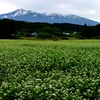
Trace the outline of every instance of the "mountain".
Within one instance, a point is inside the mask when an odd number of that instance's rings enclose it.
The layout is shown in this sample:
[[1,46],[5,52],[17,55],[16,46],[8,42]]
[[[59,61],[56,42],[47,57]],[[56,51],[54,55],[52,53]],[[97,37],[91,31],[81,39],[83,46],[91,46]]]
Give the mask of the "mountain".
[[18,9],[14,11],[9,13],[3,14],[0,15],[0,19],[8,18],[9,19],[17,20],[21,21],[34,22],[39,22],[54,23],[68,23],[75,24],[84,25],[86,23],[88,25],[95,25],[99,24],[99,22],[91,20],[86,18],[71,14],[67,15],[63,15],[55,13],[41,13],[35,12],[28,10],[20,9]]

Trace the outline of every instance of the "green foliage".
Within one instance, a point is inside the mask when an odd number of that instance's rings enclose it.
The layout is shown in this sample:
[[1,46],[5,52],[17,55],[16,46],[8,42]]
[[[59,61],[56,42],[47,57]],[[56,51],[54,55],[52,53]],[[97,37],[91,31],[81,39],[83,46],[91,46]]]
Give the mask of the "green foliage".
[[18,34],[12,34],[12,39],[19,39],[20,37],[20,35]]
[[100,52],[99,54],[100,48],[100,41],[98,40],[78,40],[56,41],[42,41],[20,40],[1,40],[0,43],[0,100],[75,100],[91,100],[91,99],[95,100],[99,100],[100,96]]
[[61,38],[65,38],[65,37],[63,33],[64,32],[73,33],[75,32],[79,32],[81,37],[77,37],[77,36],[75,37],[79,39],[84,37],[85,38],[89,38],[98,37],[96,36],[100,35],[100,24],[99,24],[95,26],[88,26],[85,24],[84,26],[72,24],[64,23],[55,23],[51,24],[47,23],[33,23],[21,21],[16,21],[8,19],[4,19],[0,20],[0,38],[5,39],[5,38],[10,39],[14,38],[12,36],[12,34],[16,34],[18,31],[18,36],[20,32],[20,37],[31,37],[31,33],[37,32],[38,33],[44,33],[46,35],[47,33],[46,39],[48,35],[48,39],[49,38],[51,33],[53,36]]
[[41,32],[46,33],[47,33],[48,37],[51,33],[52,36],[61,36],[62,34],[61,30],[60,29],[56,27],[44,26],[43,28],[42,26]]
[[93,37],[93,39],[100,39],[100,35],[96,35],[98,36]]
[[46,32],[49,37],[50,35],[51,34],[56,37],[62,37],[62,36],[64,37],[62,33],[65,31],[72,32],[76,31],[80,31],[80,30],[82,26],[70,24],[64,23],[66,24],[59,24],[55,23],[57,24],[42,23],[32,23],[20,21],[17,21],[7,19],[1,20],[0,21],[0,38],[12,38],[12,34],[16,34],[18,31],[18,36],[20,32],[20,37],[24,37],[22,36],[27,37],[27,36],[29,37],[31,33],[37,32],[38,33],[42,33],[46,34]]
[[53,35],[48,33],[40,33],[38,37],[41,38],[53,38]]
[[0,23],[0,38],[9,38],[7,39],[12,38],[12,34],[15,34],[16,26],[14,21],[6,19],[3,19]]

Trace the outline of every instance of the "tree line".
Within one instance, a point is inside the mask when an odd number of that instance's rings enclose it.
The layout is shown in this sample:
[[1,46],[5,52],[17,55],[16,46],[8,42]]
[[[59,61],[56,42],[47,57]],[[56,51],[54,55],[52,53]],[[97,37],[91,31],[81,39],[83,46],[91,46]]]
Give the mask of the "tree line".
[[[67,23],[55,23],[51,24],[47,23],[42,23],[36,22],[34,23],[21,21],[17,21],[9,19],[3,19],[1,20],[0,21],[0,39],[10,39],[24,37],[29,37],[33,35],[30,35],[34,32],[37,32],[38,34],[38,38],[51,38],[58,37],[62,38],[67,37],[64,33],[63,35],[64,31],[66,33],[70,33],[70,36],[76,36],[80,37],[85,38],[99,38],[100,36],[100,24],[99,24],[95,26],[87,26],[86,24],[82,26],[83,25],[79,25]],[[75,34],[73,35],[74,32],[76,32],[76,35]]]

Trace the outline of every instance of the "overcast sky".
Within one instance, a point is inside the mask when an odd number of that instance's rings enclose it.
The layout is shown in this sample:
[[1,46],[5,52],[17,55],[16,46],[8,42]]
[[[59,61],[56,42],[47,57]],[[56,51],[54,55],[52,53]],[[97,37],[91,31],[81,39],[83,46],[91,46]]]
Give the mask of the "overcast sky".
[[21,8],[23,9],[30,10],[42,13],[45,12],[52,13],[67,14],[72,14],[87,18],[97,21],[99,21],[100,23],[100,0],[0,0],[0,14],[8,13],[9,12],[13,11],[17,9],[21,9]]

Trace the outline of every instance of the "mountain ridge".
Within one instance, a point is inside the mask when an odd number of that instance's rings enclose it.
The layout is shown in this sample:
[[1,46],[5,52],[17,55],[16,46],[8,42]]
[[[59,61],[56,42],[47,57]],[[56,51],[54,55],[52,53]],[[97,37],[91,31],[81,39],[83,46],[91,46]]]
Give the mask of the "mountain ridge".
[[74,24],[85,25],[83,24],[91,25],[95,25],[99,24],[99,22],[91,20],[92,19],[89,19],[75,15],[71,14],[61,15],[63,14],[53,13],[49,13],[45,12],[43,13],[33,12],[32,10],[18,9],[17,10],[7,13],[4,14],[0,14],[0,19],[4,19],[4,18],[16,20],[20,21],[35,22],[39,22],[54,23],[69,23]]

